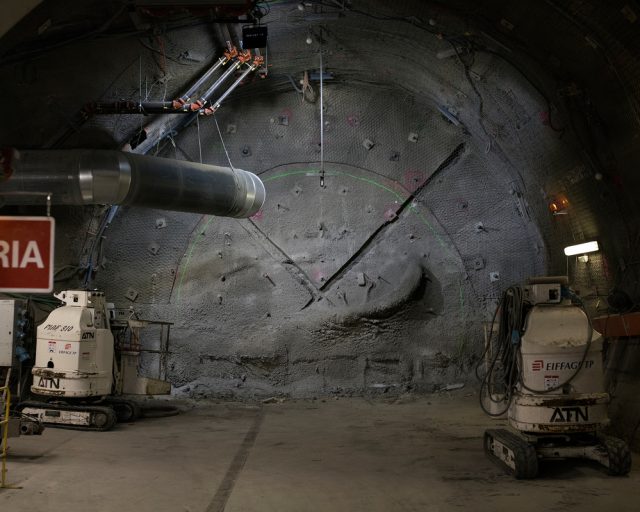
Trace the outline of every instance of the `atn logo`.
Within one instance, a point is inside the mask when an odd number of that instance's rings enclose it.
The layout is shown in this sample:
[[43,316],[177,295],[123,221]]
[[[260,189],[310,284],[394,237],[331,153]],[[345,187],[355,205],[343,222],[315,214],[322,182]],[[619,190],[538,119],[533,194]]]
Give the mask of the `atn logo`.
[[65,346],[65,350],[70,350],[72,346],[71,343],[66,343]]
[[534,360],[532,363],[532,371],[540,371],[543,369],[544,365],[544,361],[542,360]]
[[39,387],[50,389],[60,389],[60,379],[56,378],[40,377],[38,384]]
[[573,407],[561,407],[555,408],[549,422],[579,422],[583,421],[585,422],[589,421],[589,411],[588,407],[571,406]]

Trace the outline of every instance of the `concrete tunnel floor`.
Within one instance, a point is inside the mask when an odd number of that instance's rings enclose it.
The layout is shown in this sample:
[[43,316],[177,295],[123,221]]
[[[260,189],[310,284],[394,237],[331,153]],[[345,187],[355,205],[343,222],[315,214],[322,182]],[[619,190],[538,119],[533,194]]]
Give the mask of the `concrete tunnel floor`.
[[515,481],[484,456],[481,440],[483,429],[505,423],[485,417],[477,405],[477,395],[464,389],[456,392],[417,397],[408,395],[397,398],[349,398],[296,401],[256,405],[207,401],[187,403],[187,410],[178,416],[127,423],[105,433],[49,429],[40,437],[11,438],[7,480],[23,487],[18,490],[0,490],[0,510],[15,512],[135,511],[139,512],[362,511],[446,511],[451,510],[498,511],[595,510],[638,511],[640,506],[640,459],[636,461],[629,477],[610,477],[598,466],[587,461],[543,462],[538,480]]

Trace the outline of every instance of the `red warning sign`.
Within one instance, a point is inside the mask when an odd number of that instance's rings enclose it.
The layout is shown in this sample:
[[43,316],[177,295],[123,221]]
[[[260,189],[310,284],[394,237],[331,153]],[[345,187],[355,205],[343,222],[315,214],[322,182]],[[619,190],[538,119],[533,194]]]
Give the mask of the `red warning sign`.
[[18,217],[0,216],[0,292],[48,293],[53,290],[54,252],[55,220],[50,217]]

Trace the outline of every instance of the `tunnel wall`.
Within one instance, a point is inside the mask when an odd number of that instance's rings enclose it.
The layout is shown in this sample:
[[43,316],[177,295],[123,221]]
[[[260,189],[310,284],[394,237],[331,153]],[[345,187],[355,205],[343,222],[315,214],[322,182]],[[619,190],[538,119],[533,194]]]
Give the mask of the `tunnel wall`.
[[[319,105],[302,102],[294,90],[238,99],[216,117],[231,159],[246,168],[257,168],[267,187],[268,201],[262,213],[246,222],[128,210],[109,229],[118,242],[105,252],[107,262],[127,261],[125,266],[108,264],[95,281],[109,287],[115,297],[123,297],[131,287],[139,294],[135,304],[149,316],[168,316],[175,320],[171,379],[185,392],[254,395],[280,392],[298,395],[409,389],[432,390],[460,381],[471,382],[471,366],[482,345],[482,323],[504,286],[545,271],[546,247],[534,220],[535,211],[525,199],[514,171],[500,156],[488,155],[463,125],[450,123],[432,104],[396,88],[328,83],[325,87],[325,188],[319,185]],[[201,149],[204,161],[225,162],[216,125],[202,123],[179,136],[165,156],[194,159]],[[161,248],[157,256],[139,258],[152,243]],[[166,218],[168,226],[160,230],[154,228],[156,217]],[[367,138],[376,144],[369,150],[363,146]],[[418,134],[417,142],[408,141],[411,133]],[[557,149],[570,162],[571,153]],[[536,159],[549,167],[552,161]]]
[[636,451],[640,451],[640,437],[638,432],[640,425],[640,405],[637,399],[640,388],[640,376],[637,369],[640,364],[640,339],[636,337],[620,338],[610,340],[606,352],[606,381],[611,398],[611,404],[609,410],[611,421],[611,428],[613,432],[630,442],[632,447]]
[[[240,102],[218,119],[230,157],[248,168],[259,166],[269,199],[261,213],[246,221],[128,209],[110,227],[111,236],[119,240],[105,251],[106,267],[97,274],[97,285],[110,289],[113,297],[122,297],[133,287],[138,295],[134,306],[147,316],[168,318],[176,323],[172,329],[171,379],[184,392],[244,395],[283,393],[301,395],[411,389],[432,390],[457,382],[468,382],[472,364],[482,345],[482,329],[478,329],[487,305],[499,293],[501,281],[516,282],[542,270],[544,259],[531,248],[543,245],[533,224],[519,213],[525,204],[510,192],[511,178],[504,166],[491,167],[476,149],[472,138],[427,105],[404,93],[361,87],[327,87],[325,187],[320,186],[318,111],[314,104],[300,104],[294,91],[269,96],[268,101]],[[219,138],[216,126],[200,124],[203,159],[217,162]],[[187,158],[200,150],[194,128],[177,139],[173,156]],[[166,219],[166,228],[155,229],[156,218]],[[367,137],[376,143],[370,150],[361,144]],[[489,274],[499,268],[500,278],[493,282]],[[156,255],[148,255],[152,243],[160,249]],[[418,142],[409,142],[410,133],[418,133]]]

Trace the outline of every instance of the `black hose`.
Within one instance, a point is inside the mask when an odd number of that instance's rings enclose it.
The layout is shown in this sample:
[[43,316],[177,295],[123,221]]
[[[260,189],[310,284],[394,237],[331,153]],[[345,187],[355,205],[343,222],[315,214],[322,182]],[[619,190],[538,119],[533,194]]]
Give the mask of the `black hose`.
[[[517,343],[522,327],[524,302],[522,289],[516,285],[505,290],[492,320],[490,337],[482,358],[491,350],[493,338],[493,329],[498,312],[501,311],[495,351],[492,356],[490,365],[482,381],[479,396],[480,406],[485,413],[491,416],[501,416],[507,411],[511,403],[518,377],[516,352],[517,346],[513,341],[514,332],[518,335]],[[485,397],[495,403],[505,403],[505,408],[498,413],[491,413],[485,405]],[[492,397],[498,394],[505,396],[500,400],[496,400]],[[483,363],[481,359],[476,370],[476,376],[480,364]]]
[[141,415],[142,418],[158,418],[174,416],[179,414],[180,410],[177,406],[166,404],[150,404],[142,403],[141,405],[140,403]]

